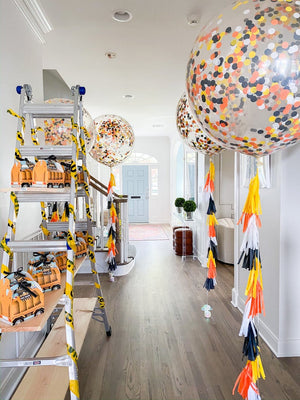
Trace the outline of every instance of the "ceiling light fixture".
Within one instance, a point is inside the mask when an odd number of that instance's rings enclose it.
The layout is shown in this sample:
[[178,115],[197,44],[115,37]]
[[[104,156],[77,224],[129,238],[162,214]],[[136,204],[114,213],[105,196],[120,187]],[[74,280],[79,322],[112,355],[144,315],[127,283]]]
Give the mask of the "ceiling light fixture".
[[115,52],[109,51],[105,53],[105,56],[110,59],[112,59],[116,58],[117,54]]
[[26,20],[35,35],[40,41],[44,45],[46,42],[44,36],[44,34],[48,33],[53,30],[53,29],[49,21],[41,7],[38,0],[14,0],[15,4],[22,14]]
[[123,98],[128,99],[133,99],[134,97],[134,96],[130,94],[127,94],[123,95]]
[[155,128],[162,128],[165,126],[162,124],[153,124],[152,127]]
[[198,15],[194,14],[194,15],[187,16],[187,21],[188,25],[193,26],[199,25],[200,21],[200,17]]
[[115,12],[114,10],[112,17],[115,21],[120,22],[128,22],[132,19],[132,15],[129,11],[125,10],[116,10]]

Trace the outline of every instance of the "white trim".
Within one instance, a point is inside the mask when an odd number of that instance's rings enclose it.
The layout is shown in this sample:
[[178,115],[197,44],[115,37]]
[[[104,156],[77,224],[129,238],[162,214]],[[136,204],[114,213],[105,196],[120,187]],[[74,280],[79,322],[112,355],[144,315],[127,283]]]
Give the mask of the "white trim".
[[46,43],[44,36],[44,34],[48,33],[53,29],[49,21],[37,0],[14,0],[15,4],[26,20],[34,34],[41,43],[44,44]]

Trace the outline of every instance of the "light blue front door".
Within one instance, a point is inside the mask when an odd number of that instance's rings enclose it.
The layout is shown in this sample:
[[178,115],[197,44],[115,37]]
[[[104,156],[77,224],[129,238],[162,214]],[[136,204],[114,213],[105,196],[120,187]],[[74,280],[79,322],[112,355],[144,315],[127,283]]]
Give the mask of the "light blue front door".
[[123,194],[128,195],[128,215],[129,223],[147,223],[149,219],[149,193],[148,170],[148,166],[142,165],[133,166],[125,165],[122,169]]

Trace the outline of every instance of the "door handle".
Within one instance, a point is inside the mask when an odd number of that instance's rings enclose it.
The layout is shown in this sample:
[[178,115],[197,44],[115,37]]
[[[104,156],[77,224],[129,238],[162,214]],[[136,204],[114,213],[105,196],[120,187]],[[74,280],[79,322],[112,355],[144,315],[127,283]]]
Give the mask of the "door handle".
[[131,199],[139,199],[142,197],[140,196],[131,196]]

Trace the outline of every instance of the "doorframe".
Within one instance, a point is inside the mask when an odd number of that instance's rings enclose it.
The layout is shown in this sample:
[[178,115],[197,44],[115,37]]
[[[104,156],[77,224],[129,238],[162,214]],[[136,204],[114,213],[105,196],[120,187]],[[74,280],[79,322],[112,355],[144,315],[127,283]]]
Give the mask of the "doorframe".
[[[147,222],[143,222],[145,223],[149,223],[150,219],[150,209],[151,189],[151,185],[150,178],[151,180],[150,172],[150,168],[151,164],[136,163],[132,164],[126,163],[121,166],[122,168],[122,170],[120,176],[121,180],[120,184],[122,188],[122,193],[124,192],[123,183],[123,167],[138,167],[142,166],[147,167],[148,183],[147,192],[148,190],[148,197],[147,218]],[[130,222],[133,223],[139,223],[137,222]],[[129,221],[129,216],[128,219]]]

